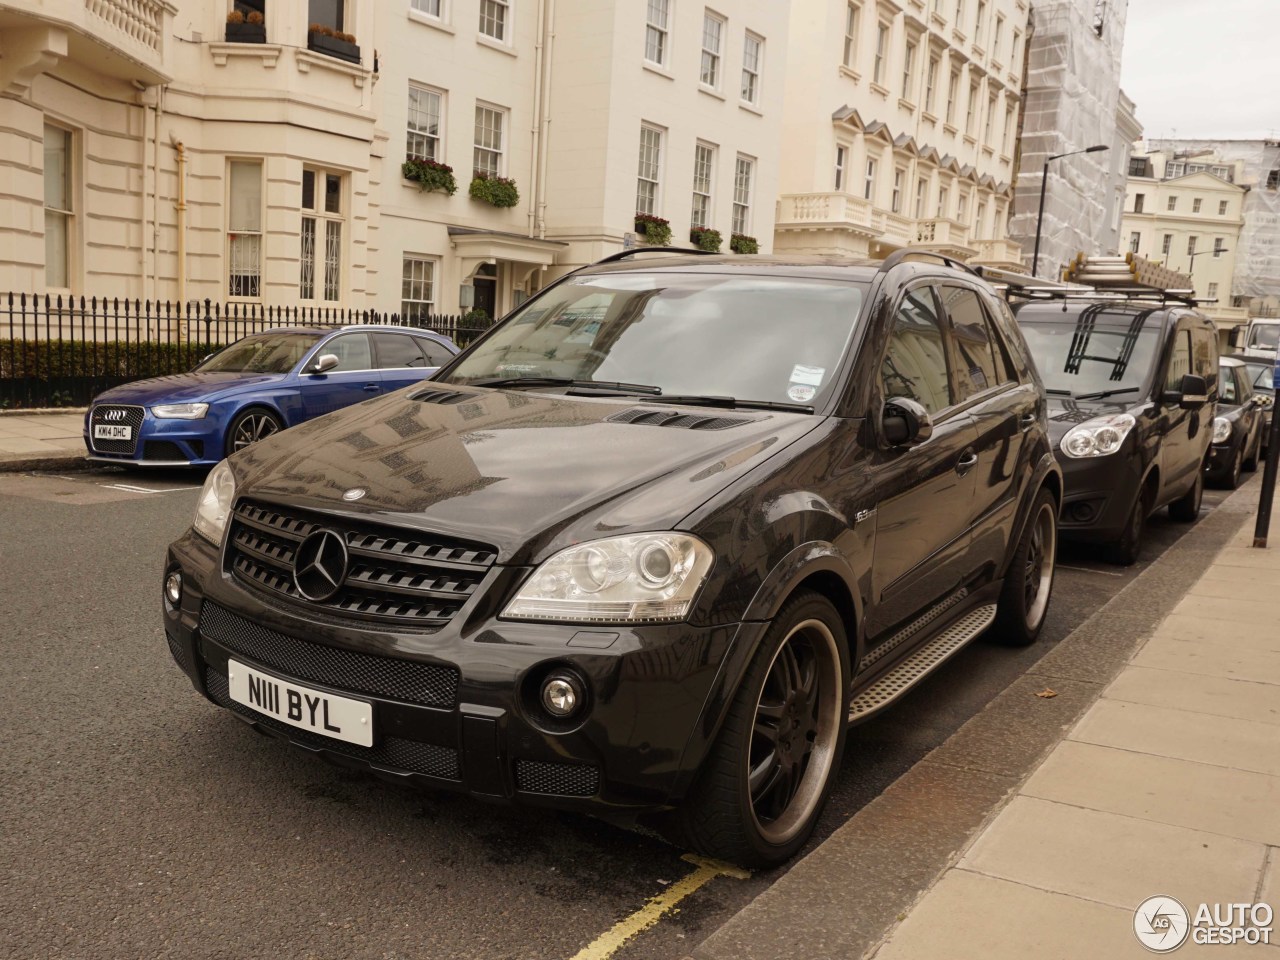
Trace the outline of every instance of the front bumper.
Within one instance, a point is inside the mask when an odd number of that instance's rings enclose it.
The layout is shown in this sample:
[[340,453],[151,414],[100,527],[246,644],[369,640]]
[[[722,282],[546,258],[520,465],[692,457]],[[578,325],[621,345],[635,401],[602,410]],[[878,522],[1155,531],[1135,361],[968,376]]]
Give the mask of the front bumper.
[[1059,524],[1059,536],[1064,539],[1101,543],[1113,542],[1123,536],[1139,493],[1142,475],[1136,458],[1127,443],[1120,452],[1109,456],[1083,459],[1068,457],[1058,449],[1056,456],[1063,471],[1064,495]]
[[[585,810],[624,818],[677,803],[714,735],[722,667],[738,644],[754,645],[768,624],[746,623],[697,628],[687,624],[594,627],[500,621],[490,611],[464,608],[446,630],[431,634],[395,634],[319,618],[253,594],[221,570],[219,550],[190,531],[170,547],[165,571],[181,570],[185,586],[178,610],[163,600],[166,638],[174,659],[201,693],[258,729],[341,765],[361,768],[399,783],[463,792],[483,799]],[[371,703],[374,746],[362,747],[298,728],[230,700],[226,664],[232,658],[258,671],[317,690]],[[588,682],[589,701],[582,718],[560,725],[540,712],[535,694],[541,678],[553,667],[570,667]],[[511,569],[496,567],[477,597],[483,598]]]
[[1223,480],[1230,476],[1237,450],[1241,441],[1236,438],[1233,430],[1233,434],[1227,443],[1210,445],[1204,468],[1206,479],[1213,481]]
[[83,433],[88,459],[95,462],[144,467],[201,467],[214,465],[221,459],[224,425],[220,418],[209,416],[196,420],[165,419],[155,418],[145,406],[125,405],[142,411],[141,423],[135,427],[132,450],[127,443],[95,441],[92,435],[92,422],[96,406],[115,406],[115,404],[94,404],[86,415]]

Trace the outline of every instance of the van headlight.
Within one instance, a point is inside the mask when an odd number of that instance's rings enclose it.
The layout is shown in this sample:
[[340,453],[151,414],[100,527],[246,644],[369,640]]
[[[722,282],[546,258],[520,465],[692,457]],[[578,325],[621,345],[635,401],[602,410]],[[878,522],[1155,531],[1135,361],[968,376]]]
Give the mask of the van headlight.
[[1216,417],[1214,421],[1213,430],[1211,440],[1212,444],[1222,444],[1228,441],[1231,434],[1231,424],[1229,420],[1223,417]]
[[587,542],[562,550],[541,564],[522,586],[502,614],[504,618],[582,623],[591,622],[648,622],[684,619],[715,558],[712,549],[695,537],[683,533],[665,532],[616,537]]
[[1106,456],[1117,452],[1136,423],[1135,418],[1128,414],[1115,414],[1095,418],[1073,428],[1064,435],[1060,444],[1062,451],[1068,456],[1074,458],[1086,458]]
[[201,491],[193,523],[193,527],[197,532],[215,545],[220,545],[227,525],[235,492],[235,480],[231,469],[225,460],[214,467],[207,477]]

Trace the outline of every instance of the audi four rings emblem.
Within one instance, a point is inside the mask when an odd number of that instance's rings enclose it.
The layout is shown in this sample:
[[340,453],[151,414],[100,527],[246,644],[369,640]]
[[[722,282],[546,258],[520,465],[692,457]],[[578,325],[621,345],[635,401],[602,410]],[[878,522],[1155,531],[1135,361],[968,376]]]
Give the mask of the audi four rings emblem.
[[327,528],[314,532],[304,539],[297,549],[294,562],[293,577],[296,586],[303,597],[314,602],[323,602],[331,598],[339,591],[346,577],[349,559],[345,539],[339,534]]
[[110,421],[117,421],[125,419],[126,411],[122,409],[109,409],[103,415],[103,419]]

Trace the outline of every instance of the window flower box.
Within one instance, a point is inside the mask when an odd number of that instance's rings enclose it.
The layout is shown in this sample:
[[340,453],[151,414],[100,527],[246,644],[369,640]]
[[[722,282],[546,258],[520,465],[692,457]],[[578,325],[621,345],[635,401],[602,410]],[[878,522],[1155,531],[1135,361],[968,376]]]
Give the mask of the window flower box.
[[408,157],[402,165],[402,174],[405,179],[417,183],[422,191],[439,191],[451,196],[456,192],[457,184],[451,167],[423,157]]
[[759,247],[757,239],[751,236],[740,234],[732,234],[730,241],[730,248],[734,253],[743,254],[755,254],[759,252]]
[[513,207],[517,205],[520,198],[515,180],[478,173],[470,183],[469,194],[473,199],[481,200],[497,207]]
[[308,32],[308,50],[356,64],[361,62],[360,48],[355,42],[354,36],[313,24]]
[[695,226],[691,228],[689,239],[697,248],[704,251],[717,253],[721,251],[722,237],[720,232],[711,228]]
[[665,246],[670,244],[672,235],[668,220],[648,214],[636,213],[634,223],[635,231],[643,236],[647,245],[658,246]]

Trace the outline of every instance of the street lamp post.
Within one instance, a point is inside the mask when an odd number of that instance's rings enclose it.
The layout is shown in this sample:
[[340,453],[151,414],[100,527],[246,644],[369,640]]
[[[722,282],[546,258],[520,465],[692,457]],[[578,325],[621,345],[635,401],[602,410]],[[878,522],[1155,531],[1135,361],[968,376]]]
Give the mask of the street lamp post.
[[1103,144],[1097,144],[1084,149],[1050,156],[1044,162],[1036,230],[1033,260],[1032,277],[1037,275],[1042,223],[1045,203],[1047,179],[1049,170],[1049,163],[1055,160],[1080,154],[1104,151],[1109,149],[1109,145]]
[[1212,248],[1194,251],[1188,254],[1189,262],[1188,274],[1189,278],[1193,278],[1194,270],[1194,261],[1197,256],[1208,253],[1223,254],[1221,253],[1229,252],[1229,248]]

